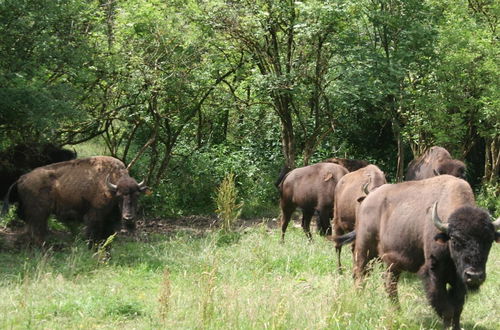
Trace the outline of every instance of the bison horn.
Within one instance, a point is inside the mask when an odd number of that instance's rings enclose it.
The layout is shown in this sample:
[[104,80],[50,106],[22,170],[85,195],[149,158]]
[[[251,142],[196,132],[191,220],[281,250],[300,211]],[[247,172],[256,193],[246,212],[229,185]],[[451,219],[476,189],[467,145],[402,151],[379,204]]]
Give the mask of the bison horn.
[[141,191],[141,192],[146,190],[147,189],[149,188],[145,185],[145,180],[142,180],[142,181],[138,183],[139,190]]
[[441,232],[446,233],[448,232],[448,228],[449,224],[444,224],[439,217],[437,213],[437,206],[438,202],[436,201],[433,206],[432,209],[432,219],[436,228],[440,230]]
[[115,192],[117,189],[117,185],[113,184],[109,181],[109,173],[106,177],[106,184],[111,191]]
[[499,230],[500,228],[500,216],[499,218],[491,223],[494,225],[495,229]]
[[362,190],[367,196],[369,193],[368,187],[371,181],[371,177],[370,176],[368,182],[363,185],[362,188]]
[[440,175],[439,170],[434,169],[433,171],[435,176],[439,176]]

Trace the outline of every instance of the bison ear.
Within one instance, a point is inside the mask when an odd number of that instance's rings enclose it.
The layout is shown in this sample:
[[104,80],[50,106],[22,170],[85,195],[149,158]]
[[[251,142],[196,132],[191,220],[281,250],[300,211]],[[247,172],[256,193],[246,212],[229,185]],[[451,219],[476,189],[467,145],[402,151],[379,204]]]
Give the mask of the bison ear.
[[362,196],[358,198],[357,201],[359,203],[361,203],[366,197],[367,196]]
[[331,173],[327,173],[329,174],[325,175],[324,180],[325,182],[333,178],[333,174]]
[[443,233],[438,233],[434,238],[435,241],[439,244],[443,245],[447,243],[447,242],[450,238],[447,234]]

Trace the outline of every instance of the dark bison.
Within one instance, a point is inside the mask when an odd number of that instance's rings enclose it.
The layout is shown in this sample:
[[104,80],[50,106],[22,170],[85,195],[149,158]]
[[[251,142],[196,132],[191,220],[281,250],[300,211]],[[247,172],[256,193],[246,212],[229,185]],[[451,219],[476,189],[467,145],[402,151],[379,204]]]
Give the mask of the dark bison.
[[9,187],[23,174],[27,173],[35,168],[53,163],[71,160],[77,157],[76,152],[66,149],[61,148],[51,143],[23,143],[12,146],[7,149],[0,152],[0,196],[3,198],[7,192]]
[[[385,175],[376,165],[369,165],[358,170],[349,173],[342,177],[335,188],[335,192],[333,214],[334,237],[338,237],[348,232],[354,230],[356,216],[356,212],[361,201],[366,197],[367,193],[386,183]],[[341,265],[340,256],[342,245],[336,244],[335,246],[338,257],[338,266],[340,271]]]
[[322,162],[332,163],[340,165],[347,169],[349,172],[353,172],[370,164],[366,161],[353,159],[339,158],[330,158],[325,160]]
[[[125,166],[120,160],[105,156],[97,156],[88,158],[67,161],[40,167],[23,176],[12,186],[17,188],[19,199],[18,213],[20,218],[24,220],[27,225],[27,232],[33,242],[39,244],[44,242],[47,231],[47,220],[50,214],[54,214],[59,221],[70,224],[83,222],[86,226],[86,236],[91,244],[101,241],[113,234],[123,219],[127,228],[134,228],[133,221],[136,213],[137,201],[139,194],[148,188],[142,183],[138,183],[129,175]],[[4,202],[4,212],[8,207],[8,194]]]
[[348,173],[346,169],[340,165],[329,163],[320,163],[295,169],[286,174],[282,174],[278,188],[280,192],[280,205],[282,213],[281,224],[283,242],[285,233],[292,214],[297,207],[301,207],[303,214],[302,223],[302,227],[308,238],[312,238],[310,231],[310,221],[315,211],[319,212],[318,228],[321,235],[327,235],[331,234],[331,227],[330,220],[332,213],[335,187],[341,177]]
[[428,300],[439,316],[443,319],[445,327],[452,325],[454,329],[460,329],[460,318],[467,291],[476,291],[486,278],[486,263],[493,241],[500,242],[500,219],[493,223],[489,214],[476,206],[471,188],[466,181],[447,175],[443,175],[425,180],[383,185],[368,195],[360,206],[356,221],[355,231],[340,237],[338,242],[347,242],[355,238],[355,264],[354,271],[358,284],[366,272],[368,261],[379,257],[388,267],[386,282],[386,288],[390,297],[397,303],[397,282],[401,272],[406,271],[417,273],[422,277]]
[[447,174],[464,179],[465,179],[466,165],[462,162],[452,158],[449,152],[445,149],[439,146],[435,146],[431,148],[418,158],[413,160],[409,163],[405,179],[406,181],[415,180],[421,180],[443,174]]

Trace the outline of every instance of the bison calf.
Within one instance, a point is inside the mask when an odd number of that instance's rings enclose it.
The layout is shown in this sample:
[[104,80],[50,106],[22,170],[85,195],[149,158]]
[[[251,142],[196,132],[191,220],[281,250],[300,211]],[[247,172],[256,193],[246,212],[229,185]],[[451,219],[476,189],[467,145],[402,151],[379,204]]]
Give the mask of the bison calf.
[[[17,188],[19,201],[18,210],[19,217],[25,221],[30,239],[36,244],[42,244],[45,240],[47,229],[47,220],[50,214],[54,214],[58,220],[64,223],[84,223],[86,227],[86,236],[91,244],[104,240],[115,232],[123,219],[127,227],[133,227],[133,220],[136,213],[137,201],[139,194],[148,188],[142,183],[138,183],[130,176],[124,164],[119,160],[111,157],[101,156],[73,160],[40,167],[20,177],[9,189],[9,193],[13,188]],[[4,201],[4,210],[8,208],[8,193]]]
[[283,242],[288,224],[292,214],[297,207],[301,207],[303,214],[302,223],[302,227],[307,237],[311,240],[310,225],[311,219],[315,211],[319,212],[318,228],[321,235],[327,235],[331,234],[331,228],[330,219],[332,215],[332,211],[334,198],[334,189],[341,177],[348,173],[346,169],[340,165],[329,163],[319,163],[312,165],[295,169],[284,175],[278,186],[280,193],[280,205],[282,213],[281,224],[282,233],[281,237]]

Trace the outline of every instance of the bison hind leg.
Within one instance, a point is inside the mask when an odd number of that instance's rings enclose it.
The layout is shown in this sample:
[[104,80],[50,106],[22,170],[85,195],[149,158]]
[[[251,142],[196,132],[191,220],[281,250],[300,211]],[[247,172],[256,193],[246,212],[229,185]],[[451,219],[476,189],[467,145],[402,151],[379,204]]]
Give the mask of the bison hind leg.
[[295,209],[295,206],[288,203],[282,200],[281,203],[281,233],[281,243],[284,243],[285,232],[286,232],[289,222],[293,213]]
[[390,265],[384,275],[385,275],[385,288],[388,295],[391,301],[399,308],[398,292],[397,289],[398,282],[401,272],[393,267],[393,265]]
[[310,230],[310,225],[312,217],[314,214],[314,209],[304,208],[303,211],[302,217],[302,221],[301,225],[305,234],[309,241],[312,241],[312,236]]
[[324,207],[319,211],[318,226],[318,227],[320,235],[324,236],[331,235],[332,233],[332,229],[330,220],[331,216],[331,207]]
[[48,229],[48,218],[50,214],[46,211],[41,210],[36,207],[30,207],[27,205],[19,205],[18,210],[19,208],[18,214],[21,219],[26,223],[26,233],[30,242],[38,246],[42,246],[45,241],[47,235]]

